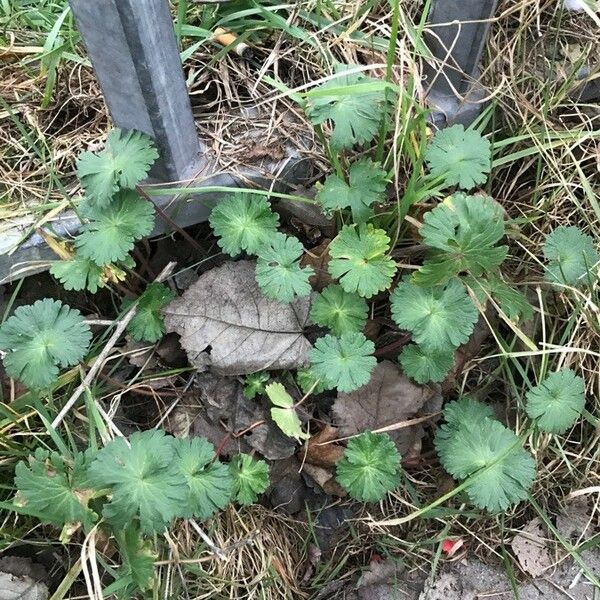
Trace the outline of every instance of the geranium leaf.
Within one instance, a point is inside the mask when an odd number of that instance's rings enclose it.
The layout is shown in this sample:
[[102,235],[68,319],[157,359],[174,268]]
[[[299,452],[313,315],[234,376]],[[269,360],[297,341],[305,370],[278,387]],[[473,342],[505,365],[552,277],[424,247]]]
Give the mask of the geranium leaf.
[[330,175],[316,197],[326,212],[349,208],[351,208],[353,223],[362,223],[368,220],[373,214],[372,204],[383,201],[385,192],[387,175],[380,165],[364,158],[351,165],[349,169],[349,184],[336,175]]
[[37,389],[45,388],[54,382],[58,375],[59,367],[68,367],[76,364],[85,356],[92,336],[89,328],[77,310],[72,309],[58,301],[46,298],[36,301],[33,305],[23,306],[16,309],[14,314],[0,326],[0,349],[7,352],[4,363],[8,376],[19,379],[29,387]]
[[[133,596],[136,591],[149,589],[153,585],[154,569],[154,562],[157,558],[157,554],[153,551],[151,542],[143,539],[136,524],[130,524],[121,532],[117,532],[115,536],[119,543],[119,548],[122,559],[122,565],[119,570],[119,577],[117,577],[122,586],[126,582],[130,582],[129,586],[124,589]],[[107,594],[107,589],[103,591]]]
[[269,469],[267,463],[262,460],[256,460],[246,454],[237,454],[230,462],[230,470],[233,480],[233,495],[237,502],[242,505],[249,505],[255,503],[258,499],[259,495],[266,491],[270,484],[269,477]]
[[111,203],[115,194],[121,189],[132,189],[147,176],[151,166],[159,156],[150,137],[138,131],[132,131],[126,132],[119,129],[113,129],[108,137],[105,149],[97,153],[85,152],[80,155],[77,162],[77,174],[91,204],[101,207],[106,207]]
[[436,132],[425,153],[425,159],[431,173],[435,177],[443,177],[445,186],[456,186],[468,191],[477,185],[485,183],[491,168],[491,147],[490,142],[473,129],[465,130],[463,125],[457,124]]
[[265,391],[271,402],[274,406],[271,410],[271,417],[285,435],[295,438],[299,441],[303,439],[307,439],[311,436],[306,432],[302,431],[302,424],[295,409],[295,401],[281,383],[276,382],[266,386]]
[[411,331],[416,342],[424,348],[445,351],[454,349],[468,340],[478,318],[478,312],[462,283],[454,278],[447,285],[424,287],[415,285],[408,280],[400,282],[391,296],[392,317],[399,327]]
[[317,340],[309,356],[313,375],[322,380],[330,387],[335,387],[342,392],[350,392],[368,383],[372,372],[376,365],[376,360],[373,354],[375,350],[374,344],[361,333],[346,333],[338,337],[327,335]]
[[218,242],[223,251],[232,256],[236,256],[243,251],[254,255],[276,233],[279,220],[279,216],[271,211],[271,206],[264,196],[250,193],[238,193],[222,200],[212,209],[209,220],[215,234],[220,238]]
[[95,262],[76,253],[73,259],[57,261],[52,264],[50,268],[50,273],[61,282],[63,286],[67,291],[74,290],[76,291],[87,290],[95,294],[99,288],[105,285],[102,267],[97,265]]
[[356,500],[368,502],[375,502],[383,499],[386,493],[399,486],[401,469],[400,464],[401,458],[391,438],[386,434],[378,434],[370,432],[365,432],[349,440],[343,458],[336,464],[336,479],[349,493]]
[[434,349],[427,347],[425,348],[417,344],[409,344],[402,349],[399,359],[405,374],[413,379],[418,383],[423,384],[431,382],[442,382],[451,369],[454,363],[454,354],[453,350],[444,350]]
[[420,230],[424,243],[432,249],[424,264],[414,276],[415,282],[424,285],[443,283],[452,277],[465,272],[475,277],[494,272],[505,259],[507,252],[507,246],[495,246],[505,234],[504,215],[502,207],[489,196],[467,196],[457,192],[425,215],[423,225]]
[[[154,343],[161,339],[165,332],[165,326],[161,311],[163,307],[173,300],[177,295],[165,285],[161,283],[154,282],[148,285],[146,289],[139,298],[135,315],[128,325],[127,329],[133,339],[137,341],[145,341]],[[133,304],[134,300],[130,299],[125,299],[122,304],[122,308],[126,310]]]
[[570,226],[560,226],[546,236],[544,247],[544,254],[549,263],[546,269],[546,278],[549,282],[581,287],[597,280],[597,273],[593,270],[597,269],[600,256],[594,245],[593,239],[576,227]]
[[43,515],[43,521],[60,526],[70,523],[81,523],[85,529],[89,529],[98,516],[87,505],[93,494],[94,485],[87,476],[87,469],[93,457],[91,450],[76,455],[71,465],[58,452],[50,452],[38,447],[26,462],[20,461],[15,468],[15,485],[19,492],[20,500],[27,507]]
[[441,463],[448,472],[459,480],[469,479],[466,490],[472,502],[477,506],[493,512],[500,512],[528,497],[528,491],[536,477],[535,463],[531,455],[524,450],[518,437],[500,423],[486,415],[489,414],[486,408],[478,409],[469,408],[463,413],[460,405],[455,404],[451,411],[450,422],[443,426],[436,438],[435,443]]
[[101,209],[88,205],[83,207],[82,214],[89,220],[82,226],[80,235],[76,238],[75,243],[82,257],[90,259],[99,265],[104,265],[125,259],[134,246],[135,241],[147,236],[151,233],[154,226],[154,209],[152,204],[142,199],[133,191],[125,191],[118,194],[110,205]]
[[538,427],[545,432],[560,434],[565,433],[579,418],[585,406],[585,384],[583,379],[570,369],[564,368],[550,374],[539,384],[531,389],[526,395],[526,411],[531,419],[536,419]]
[[262,246],[258,252],[258,258],[256,268],[256,280],[264,294],[283,303],[290,303],[297,297],[307,296],[312,290],[308,279],[315,273],[311,267],[300,267],[300,259],[304,250],[302,244],[294,237],[289,237],[280,233],[276,233],[271,236],[269,243]]
[[250,399],[254,399],[256,396],[264,394],[266,385],[270,378],[270,374],[267,372],[258,372],[256,373],[252,373],[246,376],[243,393],[246,398]]
[[311,309],[310,317],[315,324],[329,328],[333,334],[338,336],[348,332],[358,332],[362,331],[366,323],[368,312],[368,306],[366,301],[356,294],[346,292],[340,285],[330,285],[315,297]]
[[387,254],[390,243],[390,239],[383,230],[376,229],[370,224],[363,224],[358,226],[345,226],[332,242],[330,246],[330,252],[331,260],[328,267],[330,274],[334,277],[339,279],[340,284],[347,293],[358,293],[361,297],[369,298],[381,291],[386,290],[391,285],[392,279],[396,271],[396,264]]
[[200,437],[185,439],[178,438],[174,440],[175,453],[175,462],[183,474],[188,486],[187,499],[180,509],[179,514],[184,517],[194,517],[204,521],[219,510],[224,508],[231,500],[233,489],[233,480],[228,466],[216,461],[214,447],[205,439]]
[[[373,84],[383,83],[376,79],[370,78],[361,73],[349,74],[345,72],[353,65],[339,65],[337,69],[338,76],[320,85],[308,98],[307,107],[307,114],[313,124],[320,125],[327,121],[331,121],[334,125],[330,140],[331,147],[336,150],[351,148],[355,144],[365,144],[374,139],[378,132],[381,122],[388,110],[385,89],[379,89],[373,90]],[[344,88],[351,88],[349,92],[344,94]],[[331,94],[327,94],[327,90],[331,90]]]
[[308,394],[309,392],[315,395],[319,394],[327,390],[333,389],[335,386],[330,385],[323,379],[316,376],[310,368],[301,368],[297,370],[296,377],[296,381],[303,394]]
[[115,438],[99,451],[96,458],[90,467],[89,473],[96,485],[111,488],[112,498],[110,503],[104,505],[103,516],[116,527],[123,527],[134,519],[138,519],[142,532],[160,532],[175,516],[179,515],[188,499],[189,489],[184,476],[174,461],[175,455],[174,437],[167,436],[159,429],[133,433],[129,440],[129,446],[124,438]]

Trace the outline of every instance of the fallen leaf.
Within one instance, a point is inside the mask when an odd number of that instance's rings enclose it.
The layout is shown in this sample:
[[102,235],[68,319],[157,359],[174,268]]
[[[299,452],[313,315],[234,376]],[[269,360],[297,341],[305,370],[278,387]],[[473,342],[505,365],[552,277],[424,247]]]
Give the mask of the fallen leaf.
[[[302,468],[305,475],[310,477],[326,494],[343,498],[347,496],[347,493],[335,479],[333,470],[331,470],[308,463],[305,463]],[[312,487],[311,483],[309,480],[308,484]]]
[[589,498],[586,496],[580,496],[571,500],[565,507],[563,513],[558,516],[556,520],[556,526],[562,537],[573,543],[577,544],[581,541],[590,539],[594,534],[594,522],[593,511],[590,507]]
[[325,425],[325,427],[315,435],[308,440],[299,454],[300,459],[308,463],[322,467],[335,467],[336,463],[343,457],[344,451],[344,447],[339,444],[327,443],[337,439],[338,435],[337,429],[329,425]]
[[533,577],[539,577],[544,574],[553,564],[552,556],[546,542],[546,538],[544,528],[540,519],[536,517],[523,527],[522,531],[517,534],[512,540],[511,545],[513,551],[522,569]]
[[[401,374],[400,368],[390,361],[383,361],[377,365],[368,384],[351,393],[339,393],[333,407],[333,414],[341,436],[345,437],[354,435],[367,431],[372,431],[388,426],[402,423],[415,418],[421,411],[428,413],[426,407],[441,402],[440,386],[420,386]],[[404,458],[419,445],[423,430],[421,424],[414,424],[387,432],[394,441]]]
[[314,269],[314,274],[308,280],[315,291],[322,291],[325,287],[334,281],[328,271],[328,265],[331,259],[329,252],[330,239],[325,239],[322,243],[310,250],[305,252],[300,262],[303,267],[310,266]]
[[[198,399],[192,402],[186,400],[180,404],[169,419],[168,429],[175,435],[192,435],[206,437],[217,449],[222,445],[221,454],[229,455],[238,451],[247,452],[253,448],[272,461],[291,457],[297,449],[294,441],[281,433],[276,425],[270,418],[268,408],[257,401],[246,398],[243,393],[243,386],[237,378],[230,378],[207,372],[197,375],[194,388],[198,395]],[[244,432],[244,435],[235,436]]]
[[204,274],[180,297],[164,309],[166,330],[181,335],[181,345],[186,350],[190,363],[196,367],[200,355],[209,348],[213,371],[225,375],[241,375],[267,369],[275,370],[291,369],[305,365],[308,361],[308,353],[311,347],[303,332],[307,324],[311,301],[309,297],[300,298],[290,304],[282,304],[265,296],[255,282],[255,261],[241,261],[227,263]]

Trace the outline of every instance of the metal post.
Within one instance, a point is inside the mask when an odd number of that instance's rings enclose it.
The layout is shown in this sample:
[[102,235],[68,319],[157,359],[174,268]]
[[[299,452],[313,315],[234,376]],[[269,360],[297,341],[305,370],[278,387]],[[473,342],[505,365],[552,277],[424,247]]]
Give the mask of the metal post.
[[135,129],[146,133],[154,139],[161,157],[153,169],[152,176],[160,181],[176,181],[190,178],[201,166],[201,148],[195,128],[192,112],[167,0],[69,0],[79,30],[103,92],[104,97],[115,125],[125,129]]
[[425,69],[425,85],[428,101],[434,110],[434,122],[441,127],[457,123],[470,124],[477,116],[481,109],[481,100],[484,94],[478,82],[480,61],[487,39],[490,23],[496,11],[498,0],[434,0],[429,17],[428,30],[426,41],[432,56]]

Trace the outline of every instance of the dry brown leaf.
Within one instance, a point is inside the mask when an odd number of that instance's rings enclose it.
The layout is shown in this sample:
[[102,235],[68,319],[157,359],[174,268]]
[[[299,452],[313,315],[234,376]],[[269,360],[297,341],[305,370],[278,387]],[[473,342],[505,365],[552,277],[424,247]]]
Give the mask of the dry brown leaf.
[[331,442],[338,437],[337,429],[327,424],[320,432],[308,440],[299,454],[300,459],[308,463],[322,467],[334,467],[339,460],[343,457],[344,449],[341,445],[327,442]]
[[511,543],[512,550],[517,558],[522,569],[533,577],[538,577],[546,573],[553,563],[551,554],[546,542],[546,538],[544,528],[540,519],[536,517],[523,527],[522,531],[515,536]]
[[[368,384],[351,393],[339,393],[333,407],[333,414],[341,436],[346,437],[400,423],[413,419],[426,407],[436,405],[441,402],[440,386],[421,386],[416,384],[402,374],[398,366],[389,361],[383,361],[377,365]],[[423,434],[422,425],[416,424],[394,430],[388,432],[403,456],[409,454],[419,442]]]
[[209,348],[213,371],[226,375],[241,375],[268,369],[274,370],[295,368],[306,364],[311,346],[303,333],[307,324],[311,301],[309,297],[301,298],[290,304],[282,304],[265,296],[255,281],[255,261],[241,261],[227,263],[206,273],[180,297],[167,306],[164,312],[167,331],[178,333],[181,337],[181,345],[186,350],[190,363],[195,366],[204,351]]
[[311,266],[315,273],[310,277],[309,281],[314,290],[320,291],[333,282],[332,278],[328,271],[328,265],[331,258],[329,254],[330,239],[325,239],[322,243],[304,254],[301,260],[301,266]]

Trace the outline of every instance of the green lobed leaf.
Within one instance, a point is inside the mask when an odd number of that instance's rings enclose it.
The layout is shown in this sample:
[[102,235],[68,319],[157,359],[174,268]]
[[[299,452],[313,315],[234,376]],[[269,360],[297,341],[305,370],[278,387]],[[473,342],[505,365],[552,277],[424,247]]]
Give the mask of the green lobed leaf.
[[229,467],[215,460],[214,446],[201,436],[187,439],[176,438],[174,442],[175,452],[175,462],[185,478],[188,488],[186,501],[180,508],[178,516],[188,518],[192,517],[205,520],[229,504],[233,491],[233,481]]
[[50,386],[58,377],[59,367],[67,367],[77,364],[87,352],[92,335],[89,328],[78,311],[67,306],[56,300],[46,298],[31,305],[19,307],[0,327],[0,350],[7,351],[3,362],[9,376],[20,380],[30,388],[41,389]]
[[50,268],[50,273],[61,282],[66,291],[74,290],[77,291],[86,290],[92,293],[96,293],[99,288],[104,287],[103,269],[90,259],[82,257],[78,252],[71,260],[63,260],[54,262]]
[[376,365],[376,359],[373,355],[375,348],[374,344],[361,333],[344,333],[339,337],[328,335],[318,339],[309,354],[312,374],[322,380],[331,388],[336,387],[339,392],[351,392],[363,386],[370,380],[371,374]]
[[323,187],[317,194],[317,198],[325,212],[351,208],[353,223],[362,223],[368,220],[373,214],[372,205],[385,200],[385,192],[387,180],[387,175],[380,165],[364,157],[351,165],[349,169],[349,184],[336,175],[330,175],[325,181]]
[[399,283],[391,296],[391,305],[392,317],[399,327],[412,332],[414,340],[424,348],[448,352],[466,342],[471,334],[478,317],[478,311],[468,295],[464,285],[458,279],[452,279],[444,286],[421,287],[406,280]]
[[[442,427],[434,440],[442,465],[454,477],[460,480],[469,480],[466,490],[471,500],[476,506],[494,512],[503,511],[528,497],[528,492],[536,477],[535,461],[532,456],[522,448],[521,442],[515,434],[497,421],[489,417],[489,409],[485,406],[475,409],[474,401],[470,401],[465,405],[455,403],[449,416],[450,423]],[[462,410],[460,406],[467,406],[468,410]],[[446,408],[444,415],[448,417]]]
[[270,378],[270,373],[263,371],[261,372],[253,373],[246,376],[243,392],[244,396],[249,399],[254,399],[256,396],[265,394],[265,386]]
[[[161,339],[165,332],[164,320],[162,314],[162,308],[168,304],[175,298],[176,294],[165,285],[161,283],[154,282],[148,285],[143,293],[139,298],[135,315],[128,325],[127,329],[133,339],[137,341],[144,341],[154,343]],[[128,310],[135,300],[131,299],[124,299],[122,305],[123,310]]]
[[296,373],[296,381],[303,394],[308,394],[309,392],[315,395],[331,389],[336,386],[332,386],[326,382],[321,378],[317,377],[310,368],[299,368]]
[[77,162],[77,173],[89,201],[100,208],[108,206],[117,192],[121,189],[132,189],[148,175],[151,166],[158,157],[158,153],[150,137],[138,131],[125,131],[118,129],[113,129],[108,136],[105,149],[97,153],[85,152],[80,155]]
[[265,391],[269,399],[274,406],[270,411],[272,419],[286,436],[294,438],[299,441],[303,439],[308,439],[311,435],[302,430],[302,425],[295,408],[295,401],[281,383],[276,382],[266,386]]
[[420,384],[432,382],[436,383],[444,380],[454,365],[454,352],[451,350],[438,350],[430,348],[424,348],[417,344],[410,344],[404,347],[400,355],[399,360],[406,375]]
[[262,246],[258,252],[258,260],[256,266],[256,279],[259,286],[266,296],[277,300],[283,303],[290,303],[297,297],[301,297],[310,294],[311,290],[309,279],[315,272],[311,267],[300,267],[300,260],[304,250],[301,243],[294,237],[289,237],[280,233],[276,233],[271,236],[269,243]]
[[104,506],[103,515],[114,527],[123,527],[137,518],[142,532],[159,532],[185,509],[185,503],[189,498],[189,489],[184,476],[175,461],[175,449],[174,438],[167,436],[159,429],[133,433],[129,440],[129,446],[124,438],[115,438],[99,451],[89,470],[89,475],[97,486],[111,488],[112,500]]
[[272,236],[276,233],[279,222],[279,215],[273,213],[269,203],[263,195],[241,192],[228,197],[222,200],[212,209],[209,219],[210,224],[219,239],[218,243],[224,252],[232,256],[236,256],[244,251],[250,254],[257,254],[260,248],[269,242]]
[[393,441],[387,434],[365,432],[349,440],[343,458],[336,464],[336,478],[339,484],[346,489],[352,498],[360,501],[375,502],[384,498],[386,493],[399,486],[401,469],[400,464],[401,458]]
[[117,579],[121,579],[121,584],[128,583],[123,593],[132,594],[128,597],[133,597],[138,590],[146,590],[151,588],[154,582],[154,562],[158,557],[152,548],[152,543],[148,540],[144,540],[136,524],[130,524],[122,531],[115,532],[115,536],[119,543],[119,549],[122,559],[122,564],[118,572]]
[[27,461],[20,461],[15,467],[15,485],[19,492],[20,500],[26,507],[43,515],[43,522],[50,523],[61,526],[72,523],[82,523],[86,531],[90,529],[97,516],[87,505],[93,493],[94,485],[87,475],[87,469],[93,457],[91,450],[76,455],[72,465],[57,452],[50,452],[38,447]]
[[83,258],[87,258],[99,265],[104,265],[126,259],[129,252],[133,249],[135,241],[147,236],[151,233],[154,226],[154,209],[152,204],[141,198],[132,190],[118,193],[111,205],[100,209],[89,204],[83,207],[82,213],[89,221],[82,226],[80,235],[75,239],[75,245]]
[[546,268],[546,279],[551,282],[578,287],[587,285],[597,280],[597,267],[600,260],[600,255],[596,249],[592,238],[576,227],[570,226],[560,226],[546,236],[544,247],[544,255],[549,262]]
[[533,317],[534,311],[532,306],[525,295],[517,289],[508,284],[498,276],[493,274],[488,274],[487,278],[467,276],[463,278],[464,283],[470,288],[482,306],[486,306],[490,295],[502,311],[511,321],[518,322],[524,321]]
[[536,420],[538,426],[541,430],[549,433],[562,434],[572,427],[583,412],[585,405],[585,384],[583,379],[570,369],[564,368],[550,374],[540,383],[531,389],[526,395],[526,410],[529,417]]
[[[331,147],[335,150],[351,148],[355,144],[365,144],[371,141],[377,136],[382,119],[388,114],[388,105],[384,89],[373,91],[367,84],[378,82],[379,80],[368,77],[361,73],[349,74],[344,72],[355,65],[338,65],[337,71],[338,75],[317,88],[319,95],[309,96],[306,109],[307,114],[313,125],[320,125],[327,121],[333,122],[333,129],[330,140]],[[344,88],[353,86],[351,93],[339,93]],[[325,90],[332,90],[331,94],[322,95]],[[364,91],[359,88],[361,84],[366,84]]]
[[496,245],[505,235],[504,213],[502,207],[489,196],[467,196],[461,193],[457,193],[447,199],[425,215],[423,224],[420,230],[424,243],[432,249],[423,265],[413,277],[414,281],[422,285],[432,285],[445,282],[456,275],[466,272],[475,277],[491,274],[496,271],[507,255],[507,247]]
[[250,455],[242,453],[234,456],[229,465],[232,478],[233,478],[233,495],[236,501],[242,505],[249,505],[257,502],[259,495],[266,491],[270,484],[269,477],[269,469],[266,461],[253,459]]
[[457,124],[437,131],[425,152],[425,160],[433,177],[443,177],[445,186],[457,186],[468,191],[476,186],[485,182],[491,169],[491,143],[476,130],[470,129],[465,130],[463,124]]
[[396,270],[396,264],[387,254],[390,244],[390,239],[383,230],[374,228],[371,224],[363,224],[358,226],[345,226],[331,243],[329,250],[331,258],[328,268],[331,275],[338,280],[344,290],[349,293],[358,293],[361,297],[369,298],[376,294],[389,288]]
[[329,328],[333,334],[338,336],[348,332],[359,332],[364,329],[368,314],[368,306],[366,301],[356,294],[347,292],[339,285],[329,285],[319,294],[315,298],[311,307],[310,317],[314,323],[320,326]]

